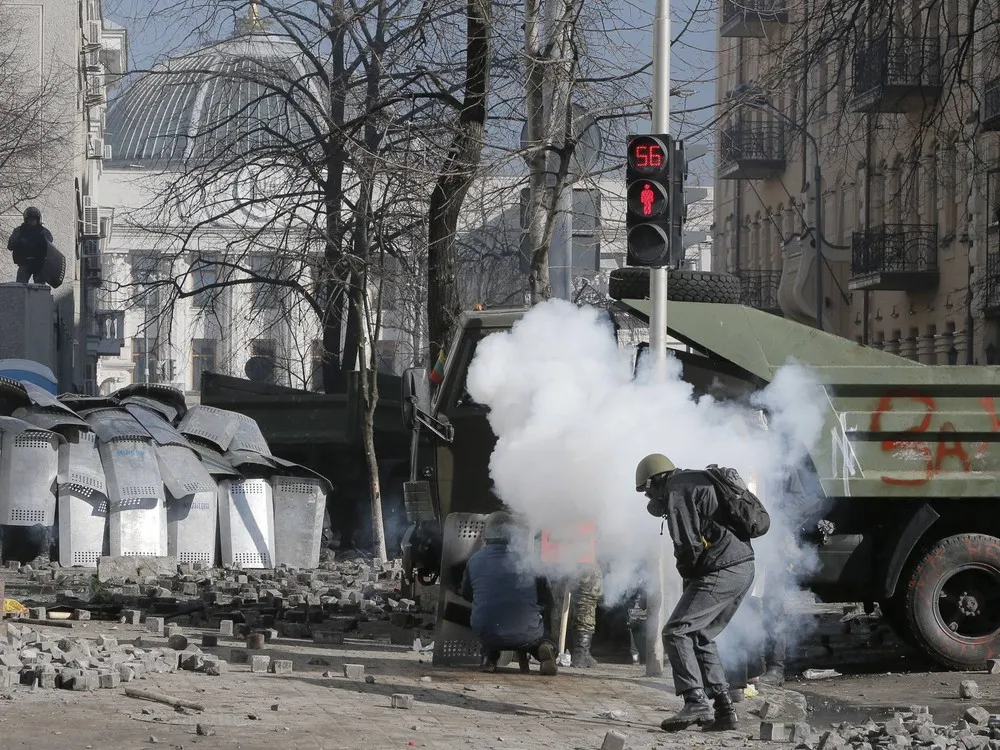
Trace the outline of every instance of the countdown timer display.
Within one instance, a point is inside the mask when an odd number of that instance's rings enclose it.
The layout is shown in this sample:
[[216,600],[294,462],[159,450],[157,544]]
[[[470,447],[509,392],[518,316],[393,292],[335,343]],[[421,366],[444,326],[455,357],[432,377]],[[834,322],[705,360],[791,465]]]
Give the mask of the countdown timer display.
[[660,140],[650,136],[640,136],[631,140],[628,145],[628,156],[629,166],[634,170],[642,174],[653,174],[662,172],[667,166],[667,155],[663,144]]

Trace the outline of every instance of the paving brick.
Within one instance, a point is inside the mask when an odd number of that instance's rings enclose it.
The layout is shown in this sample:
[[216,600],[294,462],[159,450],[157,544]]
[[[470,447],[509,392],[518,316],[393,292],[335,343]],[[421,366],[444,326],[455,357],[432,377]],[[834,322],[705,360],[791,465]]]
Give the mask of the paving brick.
[[349,679],[359,680],[364,678],[364,665],[354,664],[344,664],[344,676]]
[[411,694],[393,694],[391,698],[391,704],[393,709],[411,709],[414,703],[414,696]]
[[205,673],[211,676],[220,676],[228,671],[228,663],[224,660],[219,659],[214,661],[206,661],[204,668]]
[[260,672],[266,672],[268,669],[270,661],[270,656],[264,655],[252,655],[250,658],[251,672],[257,673]]
[[91,618],[91,614],[89,610],[81,609],[74,609],[72,615],[72,619],[79,621],[89,621]]
[[221,620],[219,627],[219,634],[223,636],[230,637],[234,636],[234,622],[231,620]]
[[601,750],[624,750],[626,741],[626,735],[617,730],[610,730],[606,732],[601,748]]
[[135,609],[127,609],[122,611],[122,618],[126,624],[136,625],[140,624],[142,614],[141,610]]
[[164,618],[160,617],[147,617],[145,623],[148,631],[156,635],[164,635]]
[[291,674],[292,672],[293,662],[290,660],[272,660],[269,671],[276,674]]
[[98,676],[99,688],[112,689],[119,687],[122,680],[120,674],[116,671],[109,671],[105,672],[100,672]]
[[760,734],[761,740],[777,742],[786,742],[790,740],[791,733],[787,725],[783,723],[767,722],[760,723]]
[[218,646],[218,634],[202,634],[202,647],[207,648],[213,648]]

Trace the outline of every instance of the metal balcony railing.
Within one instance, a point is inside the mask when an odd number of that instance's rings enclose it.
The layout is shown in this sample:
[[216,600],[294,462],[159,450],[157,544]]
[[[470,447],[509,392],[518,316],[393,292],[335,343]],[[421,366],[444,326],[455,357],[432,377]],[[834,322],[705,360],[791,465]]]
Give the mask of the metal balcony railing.
[[987,253],[985,268],[985,275],[982,286],[983,299],[982,304],[984,314],[993,317],[1000,315],[1000,247],[996,247]]
[[784,127],[779,123],[759,123],[748,120],[742,120],[722,132],[721,147],[722,160],[727,162],[749,160],[772,161],[785,161]]
[[740,303],[749,307],[770,312],[780,311],[780,306],[778,300],[778,293],[782,272],[771,270],[741,270],[738,274],[740,281]]
[[983,129],[989,131],[1000,131],[1000,78],[996,78],[987,84],[984,91],[981,120]]
[[855,276],[880,273],[924,273],[937,271],[937,225],[916,225],[894,224],[874,227],[866,231],[852,233],[852,271]]
[[902,36],[884,35],[862,44],[855,50],[853,70],[853,91],[854,109],[861,111],[884,111],[893,112],[906,111],[911,100],[935,95],[941,85],[940,49],[939,39]]

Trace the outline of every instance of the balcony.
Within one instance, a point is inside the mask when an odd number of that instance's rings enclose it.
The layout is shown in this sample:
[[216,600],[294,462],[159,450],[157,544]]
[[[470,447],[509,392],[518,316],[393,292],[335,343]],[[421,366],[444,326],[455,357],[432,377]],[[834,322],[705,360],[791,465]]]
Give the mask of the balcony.
[[939,41],[935,38],[915,38],[899,36],[882,36],[867,43],[862,43],[854,53],[853,88],[850,109],[855,112],[907,113],[920,110],[937,100],[941,92],[941,79]]
[[121,350],[125,343],[124,329],[125,325],[125,311],[100,310],[95,312],[94,325],[88,338],[88,353],[92,356],[121,356]]
[[915,292],[930,289],[937,285],[939,277],[937,262],[937,225],[897,225],[876,226],[866,231],[852,233],[852,277],[848,283],[849,290],[885,290]]
[[776,31],[779,26],[788,22],[788,15],[785,0],[723,0],[720,36],[727,38],[763,38]]
[[750,120],[741,120],[720,133],[720,163],[718,173],[719,179],[768,179],[777,176],[784,171],[786,165],[784,129],[780,123],[763,123]]
[[1000,249],[995,249],[987,253],[985,275],[982,284],[982,308],[984,316],[992,318],[1000,317]]
[[777,315],[782,314],[778,299],[778,293],[782,272],[770,270],[741,270],[737,274],[740,279],[740,304]]
[[983,131],[1000,131],[1000,78],[996,78],[987,84],[984,91],[981,114],[981,123]]

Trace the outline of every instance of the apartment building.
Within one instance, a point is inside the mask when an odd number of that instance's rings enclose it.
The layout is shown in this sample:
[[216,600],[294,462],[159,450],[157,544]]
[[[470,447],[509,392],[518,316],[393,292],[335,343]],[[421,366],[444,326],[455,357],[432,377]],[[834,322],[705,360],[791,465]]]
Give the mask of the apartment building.
[[[774,312],[812,325],[821,317],[824,330],[928,364],[1000,363],[1000,179],[1000,9],[962,0],[922,4],[819,0],[723,0],[719,12],[719,51],[717,165],[713,235],[714,268],[739,274],[747,289],[775,289]],[[819,214],[823,232],[814,232]],[[821,238],[822,262],[815,245]]]
[[[101,1],[4,0],[5,31],[0,33],[4,63],[0,81],[5,97],[3,145],[3,229],[7,234],[23,220],[21,214],[28,205],[37,205],[67,263],[63,284],[53,291],[56,315],[54,372],[61,388],[81,391],[94,386],[98,353],[96,295],[101,282],[101,254],[112,229],[113,213],[100,202],[100,185],[106,151],[103,140],[108,86],[124,71],[127,49],[126,30],[103,20]],[[2,281],[13,281],[16,275],[11,256],[4,251],[0,263]],[[51,336],[51,329],[26,335]]]

